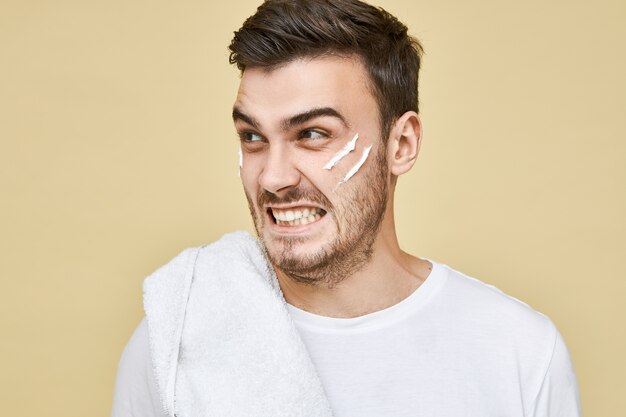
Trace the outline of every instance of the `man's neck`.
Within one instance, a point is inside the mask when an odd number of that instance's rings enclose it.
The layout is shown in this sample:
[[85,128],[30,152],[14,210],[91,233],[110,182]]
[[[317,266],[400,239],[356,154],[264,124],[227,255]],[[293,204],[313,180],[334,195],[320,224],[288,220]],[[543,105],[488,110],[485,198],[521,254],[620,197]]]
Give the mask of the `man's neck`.
[[357,317],[384,309],[396,304],[412,294],[425,280],[432,269],[430,262],[415,257],[402,251],[399,247],[395,236],[379,236],[374,245],[373,255],[369,262],[362,269],[347,277],[341,277],[340,282],[331,286],[321,284],[305,284],[292,279],[278,269],[276,270],[281,289],[286,300],[289,304],[314,314],[330,317],[345,318]]

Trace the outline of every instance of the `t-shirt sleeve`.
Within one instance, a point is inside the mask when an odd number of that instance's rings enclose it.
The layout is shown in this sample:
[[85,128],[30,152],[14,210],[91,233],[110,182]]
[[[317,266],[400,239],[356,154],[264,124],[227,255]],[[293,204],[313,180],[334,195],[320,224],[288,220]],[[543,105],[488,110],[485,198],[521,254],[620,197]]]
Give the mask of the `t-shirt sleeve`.
[[560,334],[557,332],[551,360],[535,402],[535,409],[532,416],[537,417],[581,417],[581,408],[578,387],[574,370],[567,348]]
[[159,397],[157,385],[151,362],[147,323],[145,319],[139,324],[125,348],[120,360],[115,384],[112,411],[112,417],[167,417],[163,410]]

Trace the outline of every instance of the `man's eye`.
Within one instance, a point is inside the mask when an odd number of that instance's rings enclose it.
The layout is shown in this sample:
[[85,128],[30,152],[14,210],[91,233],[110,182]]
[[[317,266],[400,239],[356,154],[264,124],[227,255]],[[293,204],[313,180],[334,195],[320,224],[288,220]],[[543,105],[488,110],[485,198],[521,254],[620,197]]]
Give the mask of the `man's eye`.
[[246,142],[259,142],[263,140],[262,136],[256,133],[252,132],[242,132],[240,133],[239,134],[240,140]]
[[300,133],[300,138],[303,139],[322,139],[327,137],[327,135],[326,134],[316,130],[305,130]]

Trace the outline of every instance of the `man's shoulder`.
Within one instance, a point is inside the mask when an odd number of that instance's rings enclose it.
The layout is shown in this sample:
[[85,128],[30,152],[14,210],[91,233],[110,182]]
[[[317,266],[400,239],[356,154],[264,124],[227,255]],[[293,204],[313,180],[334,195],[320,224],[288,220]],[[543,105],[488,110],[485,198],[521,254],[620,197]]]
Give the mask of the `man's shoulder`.
[[547,340],[554,339],[557,330],[549,317],[531,307],[526,303],[504,292],[495,286],[446,266],[442,265],[447,273],[447,279],[439,301],[445,305],[445,310],[456,316],[457,320],[468,325],[475,324],[479,332],[499,334],[504,337],[529,340]]

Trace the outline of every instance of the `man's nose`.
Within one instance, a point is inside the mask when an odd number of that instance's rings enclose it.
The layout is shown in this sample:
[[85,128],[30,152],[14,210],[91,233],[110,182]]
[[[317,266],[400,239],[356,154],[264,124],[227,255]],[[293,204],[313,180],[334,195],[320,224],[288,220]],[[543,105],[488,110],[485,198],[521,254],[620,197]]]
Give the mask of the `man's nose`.
[[287,149],[280,147],[271,147],[267,152],[267,156],[263,170],[259,178],[260,185],[266,190],[272,193],[277,194],[282,191],[286,191],[299,184],[300,178],[300,174],[293,162],[292,156]]

